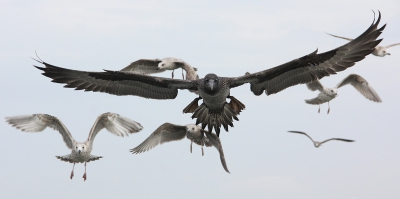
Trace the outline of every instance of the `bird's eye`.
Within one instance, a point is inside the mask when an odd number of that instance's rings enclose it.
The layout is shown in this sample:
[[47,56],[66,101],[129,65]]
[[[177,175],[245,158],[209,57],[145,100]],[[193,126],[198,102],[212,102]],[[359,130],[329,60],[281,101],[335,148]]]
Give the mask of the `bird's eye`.
[[78,149],[77,145],[76,148],[77,149]]
[[192,128],[192,131],[194,131],[194,128]]
[[84,147],[81,148],[84,149]]

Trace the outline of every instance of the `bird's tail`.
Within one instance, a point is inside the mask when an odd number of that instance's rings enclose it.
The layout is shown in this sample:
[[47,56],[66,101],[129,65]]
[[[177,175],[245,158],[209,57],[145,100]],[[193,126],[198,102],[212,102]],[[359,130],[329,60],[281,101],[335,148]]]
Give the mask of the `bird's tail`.
[[233,127],[233,119],[238,120],[237,116],[244,107],[244,105],[238,101],[236,101],[232,102],[232,99],[230,103],[226,103],[223,107],[224,108],[214,110],[208,109],[208,108],[204,103],[199,106],[194,112],[192,116],[193,119],[197,117],[196,124],[197,124],[201,123],[204,130],[207,125],[209,130],[207,131],[212,132],[213,127],[214,128],[217,135],[219,136],[221,125],[223,126],[226,131],[228,131],[228,125],[232,127]]

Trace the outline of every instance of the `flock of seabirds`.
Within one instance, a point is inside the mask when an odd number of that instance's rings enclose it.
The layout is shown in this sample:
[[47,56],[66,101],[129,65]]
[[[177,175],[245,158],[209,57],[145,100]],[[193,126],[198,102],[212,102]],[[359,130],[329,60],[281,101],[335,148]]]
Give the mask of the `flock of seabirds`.
[[[330,111],[329,102],[337,97],[338,88],[350,84],[366,98],[375,102],[381,102],[380,97],[364,78],[356,74],[352,74],[348,76],[332,88],[325,87],[320,83],[319,79],[347,69],[370,54],[381,57],[388,55],[387,49],[400,43],[387,46],[378,46],[382,39],[377,39],[384,29],[386,25],[378,27],[381,17],[380,11],[379,16],[364,33],[354,39],[328,34],[332,36],[348,40],[346,44],[335,49],[319,54],[315,51],[307,55],[275,67],[255,73],[247,73],[243,76],[237,77],[223,77],[210,73],[200,79],[195,68],[181,59],[169,57],[162,59],[141,59],[118,71],[91,72],[72,70],[55,66],[40,60],[34,59],[46,67],[34,66],[43,71],[43,75],[51,78],[52,82],[66,84],[64,87],[96,92],[102,92],[114,95],[133,95],[146,98],[163,100],[176,98],[178,90],[188,90],[198,95],[182,112],[187,113],[192,113],[192,119],[196,119],[196,124],[178,125],[169,123],[165,123],[158,127],[149,137],[136,147],[130,150],[134,154],[142,153],[150,150],[160,144],[167,142],[181,140],[185,137],[191,141],[190,148],[191,153],[193,142],[202,147],[202,155],[204,155],[203,146],[209,147],[213,146],[218,150],[223,168],[229,173],[219,137],[221,125],[228,132],[228,126],[233,127],[233,120],[238,120],[238,116],[245,106],[242,102],[230,95],[230,89],[249,83],[251,91],[258,96],[264,92],[268,95],[274,94],[294,85],[305,84],[312,91],[318,90],[320,92],[316,98],[304,100],[307,104],[319,105],[327,102]],[[100,130],[104,129],[117,136],[124,136],[141,131],[143,127],[139,123],[115,113],[105,113],[98,116],[85,142],[79,142],[75,141],[65,125],[56,117],[45,114],[36,114],[24,116],[7,117],[6,121],[13,126],[27,132],[39,132],[49,127],[59,132],[68,148],[72,150],[70,154],[62,156],[55,156],[60,160],[73,163],[73,168],[69,178],[73,179],[75,163],[84,163],[85,167],[84,180],[86,180],[86,163],[103,158],[91,154],[94,139]],[[333,138],[320,142],[315,141],[306,133],[299,131],[290,131],[288,132],[306,135],[317,147],[326,142],[333,140],[352,142],[355,140]],[[172,69],[172,78],[153,77],[148,74],[160,73]],[[182,68],[182,79],[174,79],[174,70]],[[202,100],[202,105],[198,105],[199,100]],[[186,80],[184,76],[183,69],[186,73]]]

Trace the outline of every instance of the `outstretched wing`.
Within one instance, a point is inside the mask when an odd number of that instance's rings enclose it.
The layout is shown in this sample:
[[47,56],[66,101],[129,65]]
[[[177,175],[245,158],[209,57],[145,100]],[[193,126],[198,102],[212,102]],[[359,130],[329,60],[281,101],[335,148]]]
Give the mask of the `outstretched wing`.
[[71,88],[75,88],[75,90],[81,90],[97,92],[104,92],[115,95],[134,95],[147,98],[156,99],[174,99],[177,95],[179,89],[184,89],[197,90],[197,81],[183,80],[149,76],[147,75],[131,73],[132,72],[116,71],[94,72],[79,71],[67,69],[55,66],[42,61],[35,60],[40,63],[44,64],[46,68],[35,66],[35,67],[43,71],[44,71],[43,75],[51,78],[53,82],[67,84],[63,87]]
[[400,43],[395,43],[397,44],[392,44],[385,47],[388,48],[395,46],[400,45]]
[[111,113],[107,112],[102,114],[98,116],[95,122],[92,127],[88,137],[88,141],[93,141],[98,132],[104,128],[105,128],[111,133],[118,136],[122,136],[123,137],[124,135],[128,136],[129,134],[139,132],[143,128],[140,123],[134,121],[128,118],[118,115],[120,114]]
[[356,74],[351,74],[348,76],[339,83],[336,87],[339,88],[345,85],[350,84],[358,91],[364,96],[368,99],[373,101],[376,102],[382,102],[382,101],[379,96],[376,92],[369,84],[364,78]]
[[134,148],[129,151],[133,153],[133,154],[137,154],[145,152],[150,150],[160,144],[167,142],[181,140],[186,137],[186,127],[169,123],[165,123],[159,127],[144,141],[141,144]]
[[157,59],[140,59],[136,61],[131,63],[130,65],[126,67],[119,71],[130,72],[140,74],[147,74],[160,73],[165,71],[165,69],[158,69],[158,64],[161,63],[161,60]]
[[6,121],[14,127],[23,131],[28,132],[39,132],[43,131],[46,127],[49,127],[59,132],[63,138],[64,141],[68,148],[72,150],[73,146],[76,142],[68,130],[62,122],[56,117],[50,115],[44,114],[34,114],[32,115],[19,116],[9,117],[5,117]]
[[318,90],[321,92],[323,92],[323,86],[318,79],[310,83],[308,83],[306,84],[309,90],[313,91]]
[[208,132],[209,131],[204,131],[209,141],[218,151],[220,155],[220,157],[221,163],[226,172],[230,173],[227,167],[222,146],[222,144],[219,138],[216,134]]
[[341,138],[330,138],[332,139],[328,139],[320,143],[321,144],[322,144],[329,141],[334,140],[342,141],[349,142],[354,142],[354,140],[343,139]]
[[354,39],[344,37],[338,36],[324,32],[327,34],[334,37],[343,39],[351,41]]
[[288,132],[302,134],[306,136],[314,143],[315,141],[307,134],[303,132],[297,131],[288,131]]
[[279,92],[291,86],[299,84],[308,83],[346,69],[352,66],[357,62],[365,58],[366,55],[370,54],[381,41],[381,39],[376,40],[385,27],[385,25],[378,29],[377,28],[381,18],[380,12],[376,22],[374,21],[370,27],[365,32],[355,39],[340,47],[324,53],[318,54],[316,51],[310,54],[273,68],[259,72],[245,75],[240,77],[230,79],[230,87],[235,87],[247,83],[251,83],[251,91],[256,95],[261,95],[264,90],[267,95]]

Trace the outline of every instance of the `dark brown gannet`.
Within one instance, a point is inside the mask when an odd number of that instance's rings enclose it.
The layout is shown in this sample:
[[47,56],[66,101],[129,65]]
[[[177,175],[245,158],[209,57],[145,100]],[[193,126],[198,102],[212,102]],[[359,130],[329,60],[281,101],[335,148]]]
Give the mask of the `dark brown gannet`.
[[183,125],[177,125],[169,123],[165,123],[160,126],[144,141],[136,147],[130,150],[133,154],[137,154],[142,153],[148,151],[152,149],[158,145],[168,142],[181,140],[185,138],[185,137],[191,140],[190,148],[190,152],[192,152],[192,146],[193,142],[201,146],[203,156],[204,154],[203,146],[209,147],[213,146],[219,151],[221,163],[225,171],[229,173],[229,171],[227,167],[221,142],[217,135],[213,133],[203,130],[200,126],[193,124]]
[[323,143],[333,140],[348,142],[354,142],[354,140],[351,140],[339,138],[334,138],[328,139],[324,141],[321,142],[315,141],[307,134],[303,132],[297,131],[289,131],[287,132],[302,134],[308,137],[313,143],[316,148],[320,147]]
[[[306,99],[305,101],[307,104],[318,105],[328,102],[328,115],[330,110],[329,102],[337,97],[338,89],[343,86],[350,84],[366,98],[372,101],[377,102],[383,102],[379,96],[369,83],[362,77],[356,74],[350,74],[340,82],[335,86],[337,87],[329,88],[325,87],[321,84],[319,80],[306,84],[308,88],[312,91],[319,90],[320,92],[317,97],[310,99]],[[320,113],[320,107],[317,112]]]
[[[91,72],[74,70],[58,67],[42,61],[38,61],[46,67],[36,67],[44,72],[43,75],[53,79],[52,82],[66,84],[64,87],[96,92],[103,92],[115,95],[134,95],[146,98],[157,99],[172,99],[176,98],[179,89],[185,89],[198,91],[199,97],[189,104],[183,111],[185,113],[193,113],[192,118],[197,118],[196,124],[202,123],[202,128],[208,127],[209,133],[214,128],[218,136],[222,125],[227,132],[229,126],[233,127],[233,119],[238,120],[237,116],[246,106],[230,94],[230,89],[249,83],[251,91],[256,95],[260,95],[264,92],[268,95],[274,94],[294,85],[309,83],[344,70],[352,66],[357,62],[364,59],[366,55],[370,54],[382,39],[377,39],[384,29],[386,25],[378,28],[381,17],[380,12],[377,21],[374,20],[369,28],[357,38],[340,47],[323,53],[317,54],[317,50],[307,55],[272,68],[258,72],[238,77],[221,77],[211,73],[200,79],[196,80],[182,80],[149,76],[127,72],[106,70],[103,72]],[[197,103],[201,98],[203,102],[199,107]],[[225,101],[230,97],[230,102]]]
[[103,157],[90,154],[93,148],[93,142],[98,132],[105,128],[111,133],[117,136],[128,136],[129,134],[139,132],[143,127],[138,123],[130,119],[114,113],[105,113],[100,115],[99,115],[90,131],[88,138],[85,142],[79,142],[75,141],[71,134],[64,124],[56,117],[45,114],[37,114],[21,116],[6,117],[6,121],[14,127],[26,132],[40,132],[44,130],[48,127],[58,131],[62,136],[65,143],[70,150],[71,148],[71,154],[55,157],[63,161],[73,163],[73,168],[71,172],[70,179],[72,179],[74,175],[74,169],[75,163],[84,163],[85,168],[85,172],[83,176],[85,182],[86,178],[86,163],[92,161],[98,160]]

